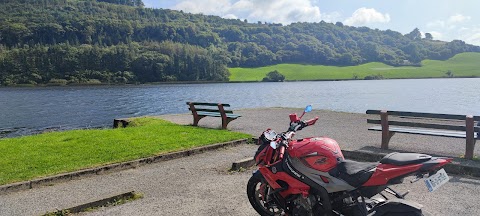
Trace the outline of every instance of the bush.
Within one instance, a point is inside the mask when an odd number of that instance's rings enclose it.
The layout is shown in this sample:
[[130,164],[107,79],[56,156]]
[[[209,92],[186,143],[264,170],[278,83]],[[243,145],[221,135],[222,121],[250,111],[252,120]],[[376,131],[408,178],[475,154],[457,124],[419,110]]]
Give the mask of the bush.
[[67,84],[69,82],[65,79],[51,79],[48,83],[47,85],[59,86],[63,86]]
[[285,78],[285,76],[276,70],[270,72],[261,80],[264,82],[283,82]]
[[385,78],[381,75],[379,74],[377,75],[373,75],[365,76],[365,78],[363,79],[368,80],[381,80]]

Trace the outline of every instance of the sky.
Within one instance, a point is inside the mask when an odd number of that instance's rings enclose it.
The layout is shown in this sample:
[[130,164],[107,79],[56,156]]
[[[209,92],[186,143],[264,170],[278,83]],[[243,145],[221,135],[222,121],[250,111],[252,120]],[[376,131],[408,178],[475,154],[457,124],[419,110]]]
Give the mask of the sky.
[[422,33],[431,33],[434,39],[448,41],[459,39],[471,44],[480,45],[480,7],[480,1],[476,0],[143,0],[145,7],[170,9],[193,13],[199,13],[207,15],[215,15],[225,18],[238,19],[242,20],[246,19],[251,23],[263,22],[289,24],[293,22],[320,22],[321,20],[332,23],[341,22],[346,25],[359,27],[363,26],[385,30],[389,29],[404,34],[411,32],[414,28],[419,28]]

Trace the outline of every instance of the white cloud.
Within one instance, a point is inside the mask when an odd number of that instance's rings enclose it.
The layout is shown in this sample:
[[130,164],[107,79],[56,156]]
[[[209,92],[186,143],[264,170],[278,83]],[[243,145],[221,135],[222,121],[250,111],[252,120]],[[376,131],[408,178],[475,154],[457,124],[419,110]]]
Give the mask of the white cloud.
[[358,9],[353,13],[351,17],[347,18],[344,22],[345,24],[353,26],[363,26],[372,23],[386,23],[390,22],[390,15],[387,13],[383,14],[377,11],[373,8],[367,8],[363,7]]
[[470,20],[472,18],[469,16],[465,16],[461,14],[457,14],[455,15],[454,15],[450,17],[449,16],[448,23],[458,23]]
[[437,20],[427,23],[427,32],[431,33],[434,39],[442,40],[446,40],[459,39],[464,41],[469,44],[480,45],[480,25],[469,22],[472,18],[468,16],[461,14],[456,14],[441,20]]
[[461,36],[460,38],[466,42],[472,44],[476,45],[480,45],[480,26],[475,26],[477,27],[466,29],[465,29],[460,32]]
[[469,36],[467,36],[469,37],[464,40],[468,43],[469,43],[477,45],[480,45],[480,32],[478,32],[473,34]]
[[[174,6],[174,9],[194,13],[199,13],[216,15],[228,18],[238,17],[242,19],[247,18],[250,22],[263,21],[287,24],[294,22],[318,22],[322,20],[322,16],[319,7],[312,4],[312,0],[264,0],[260,1],[250,0],[241,0],[237,1],[229,0],[183,0]],[[333,12],[328,18],[336,16]]]
[[431,32],[427,32],[431,34],[434,40],[444,40],[444,37],[442,33],[435,31],[429,31]]
[[238,19],[238,17],[236,15],[232,14],[229,14],[225,15],[221,18],[230,19]]
[[435,20],[437,21],[433,21],[426,24],[428,25],[425,25],[429,28],[444,28],[446,24],[444,23],[446,22],[439,20]]
[[[215,14],[220,11],[223,11],[224,8],[230,7],[230,5],[231,5],[229,0],[203,0],[199,1],[189,0],[185,0],[187,1],[182,1],[174,6],[173,9],[180,10],[182,10],[186,12],[195,13],[211,14]],[[216,14],[219,15],[224,15],[222,14]]]
[[453,29],[457,28],[457,25],[465,22],[470,20],[472,18],[469,16],[465,16],[461,14],[457,14],[449,17],[448,19],[444,20],[437,20],[427,23],[426,27],[427,26],[429,28],[444,28]]

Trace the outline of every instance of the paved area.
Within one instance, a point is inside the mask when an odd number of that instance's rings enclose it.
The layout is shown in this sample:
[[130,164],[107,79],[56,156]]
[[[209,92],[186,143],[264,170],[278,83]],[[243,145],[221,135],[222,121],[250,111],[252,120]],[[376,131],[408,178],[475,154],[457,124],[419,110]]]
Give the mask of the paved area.
[[[323,110],[313,110],[312,112],[305,114],[304,119],[310,119],[318,115],[319,119],[315,125],[307,128],[297,133],[296,137],[325,136],[335,139],[340,145],[342,149],[355,150],[373,146],[380,147],[381,139],[381,132],[367,131],[373,124],[367,124],[366,120],[369,115],[363,114],[339,112]],[[228,129],[235,131],[239,131],[258,136],[261,132],[267,128],[271,128],[278,132],[284,131],[288,128],[289,120],[289,114],[295,112],[300,115],[304,109],[294,108],[264,108],[260,109],[246,109],[233,112],[243,116],[229,123]],[[397,133],[392,138],[390,142],[390,148],[394,150],[399,150],[434,154],[457,157],[462,156],[465,152],[465,139],[437,137],[433,136],[413,135]],[[179,115],[171,115],[162,116],[160,117],[180,124],[192,124],[193,119],[191,114],[183,114]],[[199,125],[205,127],[220,128],[222,119],[207,117],[200,120]],[[474,154],[480,156],[480,148],[478,144]]]
[[[145,166],[134,169],[86,178],[30,190],[18,192],[0,196],[0,215],[40,215],[48,211],[70,207],[103,197],[133,190],[144,194],[144,198],[118,206],[103,208],[82,215],[210,215],[219,216],[230,215],[247,216],[256,214],[249,204],[247,199],[245,190],[246,184],[251,174],[251,170],[233,173],[227,171],[232,161],[244,158],[252,155],[257,146],[252,145],[241,145],[241,146],[229,148]],[[408,183],[394,187],[401,191],[410,190],[408,198],[424,204],[429,211],[436,215],[480,215],[480,209],[477,202],[480,191],[480,180],[456,176],[452,176],[452,180],[437,191],[429,193],[421,181],[413,184]]]
[[[82,215],[240,215],[257,215],[248,203],[245,190],[246,184],[251,174],[251,170],[233,173],[227,171],[233,161],[252,156],[258,146],[254,145],[239,145],[241,146],[217,150],[184,158],[148,165],[133,169],[101,175],[13,193],[0,195],[0,215],[40,215],[48,211],[70,207],[113,195],[134,190],[144,194],[144,198],[123,205],[99,209]],[[480,192],[480,179],[468,178],[460,176],[451,176],[451,181],[437,191],[429,193],[421,181],[412,184],[407,183],[393,187],[401,191],[410,190],[409,199],[424,204],[426,209],[436,215],[480,215],[478,196]],[[308,114],[306,118],[318,115],[320,119],[316,125],[298,133],[299,136],[325,135],[338,140],[342,147],[351,150],[365,148],[370,144],[379,142],[380,134],[366,131],[365,115],[323,111],[316,111]],[[270,127],[278,131],[285,130],[288,123],[288,114],[293,111],[302,112],[296,109],[264,109],[260,110],[242,110],[237,112],[245,116],[230,123],[228,128],[257,135],[265,128]],[[462,141],[439,138],[423,138],[424,136],[402,136],[392,138],[392,147],[408,150],[418,149],[425,152],[445,152],[451,154],[462,154],[463,148]],[[191,115],[173,115],[162,117],[179,123],[190,124],[192,120]],[[220,127],[220,118],[211,118],[200,121],[202,126]],[[456,141],[456,145],[451,144]]]

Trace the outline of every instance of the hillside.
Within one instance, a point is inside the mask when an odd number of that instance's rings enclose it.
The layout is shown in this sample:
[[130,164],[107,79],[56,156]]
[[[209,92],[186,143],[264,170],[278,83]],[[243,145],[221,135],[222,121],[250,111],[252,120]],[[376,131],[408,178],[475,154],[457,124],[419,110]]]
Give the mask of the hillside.
[[480,53],[461,53],[445,61],[433,60],[423,60],[420,67],[407,66],[399,67],[393,67],[383,63],[375,62],[354,66],[341,67],[335,66],[312,65],[290,64],[281,64],[264,67],[254,68],[230,68],[230,81],[260,81],[265,77],[268,72],[276,70],[285,76],[285,80],[289,81],[300,80],[335,80],[358,79],[374,79],[383,78],[387,79],[402,78],[422,78],[453,77],[480,77],[480,62],[477,60],[480,59]]
[[280,64],[307,64],[339,66],[351,66],[365,64],[371,62],[380,62],[393,66],[417,65],[424,59],[445,60],[463,52],[479,52],[480,48],[457,40],[450,42],[422,39],[419,29],[414,29],[411,33],[403,35],[395,31],[346,26],[341,23],[294,23],[287,25],[260,22],[252,23],[246,20],[223,19],[219,17],[186,13],[179,11],[145,8],[140,0],[0,0],[0,85],[34,84],[129,83],[160,82],[167,81],[226,81],[229,77],[227,67],[259,67]]

